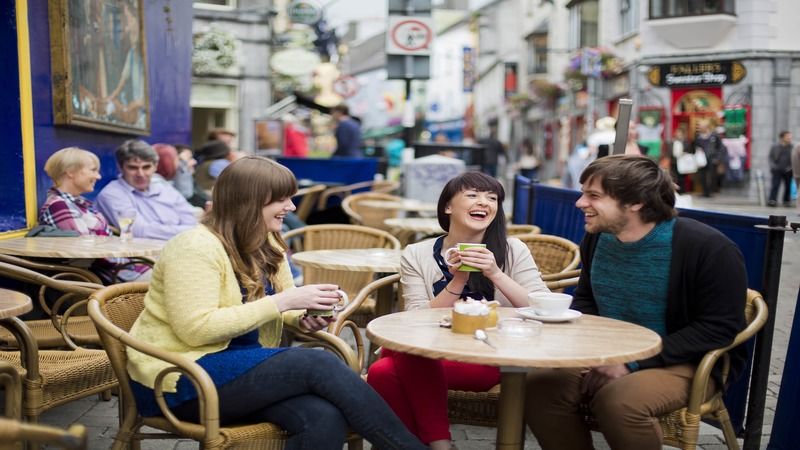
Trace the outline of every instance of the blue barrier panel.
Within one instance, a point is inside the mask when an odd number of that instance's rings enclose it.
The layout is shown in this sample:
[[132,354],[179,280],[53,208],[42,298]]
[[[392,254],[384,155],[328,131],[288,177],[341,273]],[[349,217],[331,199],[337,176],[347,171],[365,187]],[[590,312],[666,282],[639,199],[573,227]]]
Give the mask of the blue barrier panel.
[[[756,225],[766,225],[767,217],[761,217],[691,209],[679,209],[679,215],[697,220],[719,230],[736,244],[744,256],[749,287],[758,291],[762,290],[765,250],[767,234],[765,230],[755,228]],[[537,184],[533,184],[533,189],[535,213],[533,223],[542,228],[542,233],[561,236],[579,244],[585,232],[583,213],[574,205],[580,195],[579,191]],[[749,355],[748,366],[738,379],[730,385],[725,396],[725,402],[736,431],[741,430],[744,420],[753,348],[752,340],[748,345]]]
[[350,184],[365,181],[373,180],[377,170],[378,159],[374,158],[332,158],[328,159],[318,158],[298,158],[280,157],[277,161],[291,170],[298,180],[306,179],[321,183],[342,184]]
[[534,213],[534,223],[542,229],[542,233],[560,236],[568,239],[576,243],[580,242],[584,234],[584,220],[583,213],[574,204],[581,195],[579,191],[538,184],[534,184],[533,194],[535,199]]
[[530,196],[532,191],[533,185],[532,181],[524,176],[516,175],[514,181],[514,193],[512,211],[512,222],[515,224],[528,224]]
[[[779,392],[777,405],[770,439],[767,450],[788,450],[795,449],[800,441],[800,413],[797,407],[800,401],[800,308],[795,308],[792,330],[787,350],[786,358]],[[799,289],[796,304],[800,304],[800,291]]]

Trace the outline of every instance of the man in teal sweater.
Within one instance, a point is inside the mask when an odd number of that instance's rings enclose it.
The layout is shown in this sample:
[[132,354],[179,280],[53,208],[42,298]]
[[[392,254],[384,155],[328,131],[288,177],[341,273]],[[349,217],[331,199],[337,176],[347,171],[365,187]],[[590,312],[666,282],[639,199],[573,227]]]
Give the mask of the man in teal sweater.
[[[744,318],[747,284],[743,258],[736,245],[715,229],[690,219],[676,217],[674,187],[668,174],[645,156],[616,155],[599,159],[590,164],[580,177],[583,194],[575,204],[584,212],[586,234],[581,244],[582,272],[571,307],[587,314],[594,314],[635,323],[659,333],[663,341],[663,351],[654,357],[629,363],[579,369],[538,370],[529,375],[526,420],[543,449],[592,449],[591,434],[580,413],[580,404],[588,405],[612,449],[662,449],[661,434],[657,417],[685,405],[697,362],[710,350],[728,345],[745,325]],[[732,375],[744,366],[745,356],[743,347],[730,352]],[[716,372],[714,382],[722,382]]]

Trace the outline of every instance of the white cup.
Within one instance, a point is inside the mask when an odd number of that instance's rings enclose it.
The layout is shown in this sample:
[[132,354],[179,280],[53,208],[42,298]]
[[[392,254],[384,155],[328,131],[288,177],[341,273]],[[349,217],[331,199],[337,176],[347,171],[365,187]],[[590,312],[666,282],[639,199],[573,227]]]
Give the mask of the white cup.
[[535,310],[538,315],[545,316],[559,316],[564,314],[570,307],[572,300],[572,296],[568,294],[558,293],[535,292],[528,294],[529,303]]

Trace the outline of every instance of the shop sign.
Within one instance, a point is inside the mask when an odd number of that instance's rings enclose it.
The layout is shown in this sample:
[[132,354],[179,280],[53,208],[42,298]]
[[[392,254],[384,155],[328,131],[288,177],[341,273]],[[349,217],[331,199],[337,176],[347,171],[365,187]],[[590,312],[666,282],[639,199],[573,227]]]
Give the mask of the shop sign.
[[320,62],[320,57],[314,52],[302,49],[296,48],[294,49],[288,49],[277,52],[273,54],[270,60],[270,66],[275,72],[289,76],[301,76],[310,75],[314,69]]
[[322,13],[322,9],[315,2],[304,0],[296,0],[289,5],[287,11],[290,19],[293,23],[309,25],[313,25],[321,19]]
[[648,73],[648,80],[653,86],[668,87],[709,86],[718,86],[726,84],[735,84],[746,77],[746,69],[740,61],[711,61],[709,62],[697,62],[654,65]]

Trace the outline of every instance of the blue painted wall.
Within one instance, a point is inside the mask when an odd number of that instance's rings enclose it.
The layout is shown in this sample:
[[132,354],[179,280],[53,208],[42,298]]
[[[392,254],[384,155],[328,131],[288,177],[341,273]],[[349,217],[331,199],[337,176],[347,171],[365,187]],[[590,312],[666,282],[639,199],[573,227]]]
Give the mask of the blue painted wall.
[[[191,85],[192,2],[179,0],[143,0],[144,11],[152,134],[141,138],[149,142],[189,143],[191,127],[190,93]],[[44,162],[58,149],[69,146],[78,146],[94,152],[100,157],[102,178],[98,183],[96,192],[117,176],[118,171],[113,156],[113,149],[125,140],[136,136],[75,127],[55,126],[53,122],[50,52],[50,42],[47,1],[28,0],[31,70],[36,166],[37,204],[41,205],[52,182],[43,171]],[[21,153],[21,141],[19,135],[19,97],[17,76],[15,0],[0,0],[0,54],[13,65],[13,70],[0,70],[0,85],[7,88],[0,91],[0,129],[5,155]],[[14,191],[12,200],[23,202],[21,174],[10,174],[4,165],[0,172],[0,192]],[[0,208],[0,217],[6,217],[15,205],[7,204],[5,193]]]
[[[4,87],[0,92],[0,136],[2,136],[2,164],[0,164],[0,180],[6,180],[0,188],[0,230],[20,229],[26,227],[25,199],[23,181],[22,139],[20,117],[20,96],[18,70],[0,70],[0,86]],[[0,54],[6,61],[17,61],[17,30],[13,0],[0,0]]]

